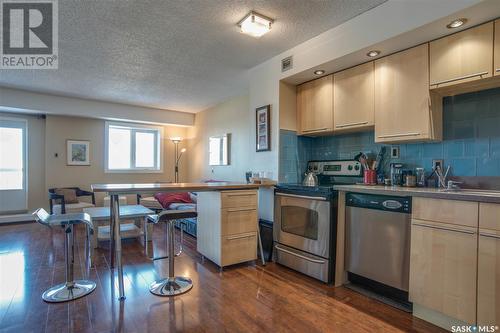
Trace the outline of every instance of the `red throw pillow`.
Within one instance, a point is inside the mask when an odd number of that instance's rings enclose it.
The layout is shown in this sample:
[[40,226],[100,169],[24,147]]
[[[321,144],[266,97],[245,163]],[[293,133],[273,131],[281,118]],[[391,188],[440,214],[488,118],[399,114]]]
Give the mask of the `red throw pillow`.
[[191,197],[190,196],[188,192],[182,192],[180,193],[158,193],[154,195],[155,199],[161,204],[164,209],[168,209],[171,204],[174,203],[192,203]]

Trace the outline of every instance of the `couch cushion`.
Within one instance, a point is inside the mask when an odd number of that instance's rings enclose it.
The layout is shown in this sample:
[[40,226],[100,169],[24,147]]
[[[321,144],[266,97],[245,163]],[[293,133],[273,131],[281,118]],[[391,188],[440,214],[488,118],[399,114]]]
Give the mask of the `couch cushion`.
[[145,197],[140,199],[140,205],[150,209],[158,209],[162,210],[163,208],[159,202],[153,197]]
[[157,193],[154,197],[159,201],[163,208],[168,209],[171,204],[174,203],[192,203],[192,202],[191,198],[187,192],[173,193],[168,192],[166,193]]
[[55,192],[57,195],[62,195],[64,196],[64,200],[66,204],[74,204],[78,203],[78,199],[76,195],[76,191],[74,189],[62,188],[57,188],[56,187]]
[[[85,208],[94,207],[94,205],[90,203],[84,202],[76,202],[78,203],[71,204],[67,204],[65,205],[66,213],[72,213],[83,212],[84,207]],[[61,205],[58,204],[53,206],[53,213],[56,214],[61,214]]]
[[196,204],[192,203],[173,203],[167,208],[170,210],[196,210],[197,206]]

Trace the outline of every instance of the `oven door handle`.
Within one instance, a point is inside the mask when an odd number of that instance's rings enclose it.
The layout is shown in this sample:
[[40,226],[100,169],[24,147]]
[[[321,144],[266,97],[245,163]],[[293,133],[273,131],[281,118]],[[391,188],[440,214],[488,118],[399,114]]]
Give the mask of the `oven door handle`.
[[275,244],[275,248],[278,250],[286,253],[300,258],[311,262],[321,264],[325,264],[325,262],[324,260],[320,260],[307,257],[293,252],[285,249],[276,245]]
[[277,192],[276,195],[279,196],[295,198],[305,199],[321,201],[327,201],[327,198],[323,197],[318,197],[306,196],[300,195],[288,194]]

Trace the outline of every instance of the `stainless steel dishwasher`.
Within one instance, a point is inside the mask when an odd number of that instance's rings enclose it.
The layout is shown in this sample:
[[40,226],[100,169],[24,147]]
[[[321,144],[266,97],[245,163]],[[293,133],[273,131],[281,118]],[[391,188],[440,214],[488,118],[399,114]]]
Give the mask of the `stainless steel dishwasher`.
[[356,275],[396,289],[407,293],[409,284],[410,229],[411,221],[411,197],[404,197],[351,193],[346,193],[346,250],[345,255],[347,271]]

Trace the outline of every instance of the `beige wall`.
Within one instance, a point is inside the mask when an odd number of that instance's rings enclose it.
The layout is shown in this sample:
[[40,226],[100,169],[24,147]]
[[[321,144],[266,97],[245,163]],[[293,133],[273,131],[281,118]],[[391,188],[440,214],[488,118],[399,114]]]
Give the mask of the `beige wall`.
[[[197,181],[209,179],[236,181],[245,181],[245,173],[248,168],[248,155],[249,149],[255,150],[255,147],[250,147],[248,143],[251,131],[250,125],[248,121],[248,95],[233,98],[227,101],[201,112],[197,113],[195,119],[195,126],[188,130],[189,143],[188,156],[189,156],[188,177],[190,181]],[[208,141],[209,137],[223,134],[231,133],[230,154],[230,165],[226,166],[209,166],[208,151]]]
[[[76,186],[89,190],[92,183],[100,183],[151,182],[162,181],[166,182],[174,180],[174,144],[168,139],[175,136],[186,137],[187,128],[183,127],[164,126],[163,151],[163,173],[105,173],[105,153],[104,149],[105,135],[105,120],[75,117],[53,116],[48,115],[46,121],[45,154],[46,188],[70,186]],[[67,139],[90,140],[90,166],[66,166],[66,143]],[[187,156],[183,156],[180,162],[180,180],[185,182],[187,175],[186,169],[187,163]],[[102,195],[96,196],[97,204],[101,203]]]

